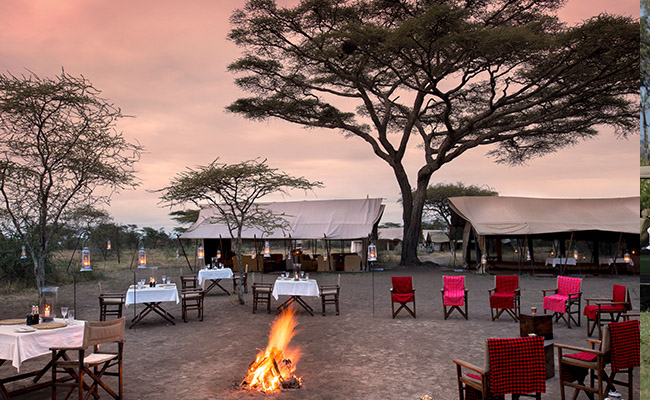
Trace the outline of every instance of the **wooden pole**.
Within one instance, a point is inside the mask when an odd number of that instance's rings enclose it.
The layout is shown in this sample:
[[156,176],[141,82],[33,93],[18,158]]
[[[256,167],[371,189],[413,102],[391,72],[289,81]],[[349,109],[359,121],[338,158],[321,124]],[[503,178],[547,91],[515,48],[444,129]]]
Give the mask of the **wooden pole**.
[[[189,260],[186,254],[182,241],[180,237],[176,238],[178,239],[183,255],[186,260],[188,266],[191,272],[193,272],[193,269]],[[137,252],[137,249],[136,250]]]
[[[574,235],[574,232],[571,232],[571,234],[568,249],[566,250],[567,252],[565,255],[565,260],[564,264],[560,263],[562,264],[560,265],[564,265],[564,270],[566,270],[568,261],[569,254],[571,250],[571,247]],[[564,272],[562,272],[562,274],[563,276]],[[561,255],[560,256],[561,258]]]
[[618,253],[619,252],[623,233],[621,232],[619,236],[618,244],[617,245],[617,249],[613,257],[613,268],[618,278],[618,274],[616,264]]

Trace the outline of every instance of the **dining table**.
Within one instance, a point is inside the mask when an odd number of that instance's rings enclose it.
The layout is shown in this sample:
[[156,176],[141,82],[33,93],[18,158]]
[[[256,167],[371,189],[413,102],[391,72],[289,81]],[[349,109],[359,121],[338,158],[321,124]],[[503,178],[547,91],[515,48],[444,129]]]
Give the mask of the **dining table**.
[[[47,364],[42,369],[21,373],[21,364],[27,360],[45,355],[51,355],[50,347],[77,347],[83,344],[84,325],[86,321],[78,320],[70,320],[55,318],[51,323],[26,326],[24,318],[22,323],[18,323],[18,320],[0,320],[0,367],[9,360],[19,374],[6,377],[0,376],[0,399],[7,400],[19,395],[51,386],[52,382],[48,371],[51,367],[52,361],[50,356]],[[25,380],[32,378],[30,383],[26,386],[11,390],[6,387],[7,383]],[[40,380],[46,375],[48,375],[44,381]]]
[[153,311],[154,312],[173,325],[175,325],[174,316],[164,309],[160,304],[164,302],[176,302],[177,305],[180,301],[176,284],[172,283],[168,284],[156,284],[155,286],[143,285],[131,285],[127,291],[125,302],[125,307],[136,304],[144,304],[145,308],[132,319],[129,328],[132,328],[140,322],[149,314]]
[[302,296],[315,297],[319,297],[319,290],[317,281],[314,279],[310,279],[298,278],[300,279],[280,277],[276,279],[272,292],[272,295],[277,301],[281,295],[286,295],[290,296],[287,300],[278,307],[278,312],[280,312],[287,308],[294,302],[298,304],[310,314],[313,316],[313,308],[302,299]]
[[[213,268],[211,269],[205,268],[198,271],[197,278],[199,284],[204,290],[206,295],[213,287],[218,287],[222,290],[227,294],[230,295],[230,292],[222,286],[221,287],[220,283],[222,279],[233,279],[233,273],[232,269],[228,268]],[[206,281],[210,281],[210,283],[206,289]]]

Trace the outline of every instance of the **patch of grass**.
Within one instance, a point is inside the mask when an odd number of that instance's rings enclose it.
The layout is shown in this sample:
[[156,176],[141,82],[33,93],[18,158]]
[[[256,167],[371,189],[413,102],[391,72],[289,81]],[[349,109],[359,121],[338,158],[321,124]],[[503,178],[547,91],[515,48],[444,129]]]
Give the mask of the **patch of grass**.
[[641,315],[641,378],[641,389],[640,398],[650,398],[650,312],[643,312]]

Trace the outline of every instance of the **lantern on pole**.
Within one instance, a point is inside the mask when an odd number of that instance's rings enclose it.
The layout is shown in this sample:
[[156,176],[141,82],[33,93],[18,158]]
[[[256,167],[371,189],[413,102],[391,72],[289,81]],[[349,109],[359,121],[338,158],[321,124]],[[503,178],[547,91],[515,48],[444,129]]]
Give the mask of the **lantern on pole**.
[[90,261],[90,251],[88,247],[83,247],[82,252],[82,261],[80,270],[81,272],[85,272],[92,271],[92,269]]
[[629,263],[631,260],[630,255],[627,251],[624,255],[624,261],[625,263]]
[[573,256],[575,260],[576,258],[576,261],[579,257],[579,253],[577,247],[574,249]]
[[176,252],[175,258],[178,259],[179,259],[179,252],[177,249]]
[[263,256],[265,258],[269,258],[270,256],[270,246],[269,241],[265,241],[264,245]]
[[531,257],[530,250],[527,250],[526,257],[526,261],[531,261]]
[[111,239],[107,240],[107,243],[106,250],[111,250],[112,248],[111,241],[109,240]]
[[482,263],[483,267],[485,267],[487,263],[487,256],[486,254],[482,254],[481,259],[481,265]]
[[377,249],[375,244],[371,243],[368,247],[368,261],[377,261]]
[[216,257],[219,260],[220,259],[222,255],[221,250],[217,250]]
[[26,249],[24,245],[23,245],[21,250],[21,254],[20,258],[22,259],[26,259],[27,258]]
[[199,260],[203,260],[205,257],[204,248],[202,245],[198,247],[197,252],[197,257]]
[[147,268],[146,253],[146,251],[144,247],[141,247],[138,253],[138,268]]

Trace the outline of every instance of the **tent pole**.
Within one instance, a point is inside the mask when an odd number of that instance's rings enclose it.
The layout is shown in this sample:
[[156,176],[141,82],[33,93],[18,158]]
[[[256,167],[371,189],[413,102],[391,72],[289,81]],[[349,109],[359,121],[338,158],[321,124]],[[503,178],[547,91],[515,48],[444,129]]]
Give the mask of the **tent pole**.
[[[225,260],[227,255],[223,247],[222,237],[220,233],[219,238],[219,242],[220,246],[219,250],[220,250],[224,259],[224,265],[226,264]],[[217,263],[221,262],[218,259]]]
[[191,272],[193,272],[193,269],[189,260],[186,254],[182,241],[180,237],[178,237],[178,240],[184,257]]
[[[568,257],[571,247],[573,241],[574,233],[575,232],[571,232],[571,234],[568,248],[566,249],[567,253],[565,255],[564,269],[566,272],[566,268],[568,267]],[[561,274],[564,275],[564,273]]]
[[524,239],[524,245],[522,250],[522,254],[519,255],[518,259],[519,275],[521,275],[521,261],[523,254],[526,250],[526,236]]
[[328,260],[327,261],[328,270],[331,272],[332,271],[331,266],[331,258],[329,245],[329,241],[327,238],[326,234],[324,234],[324,239],[326,248],[327,256]]
[[618,244],[617,245],[617,249],[614,255],[613,261],[613,268],[618,278],[618,274],[616,264],[617,258],[620,248],[623,233],[621,232],[619,236]]

